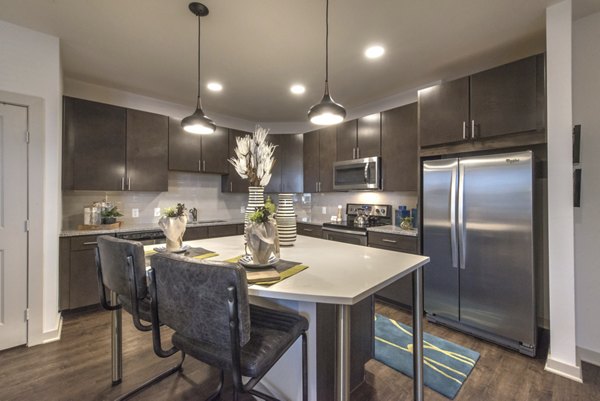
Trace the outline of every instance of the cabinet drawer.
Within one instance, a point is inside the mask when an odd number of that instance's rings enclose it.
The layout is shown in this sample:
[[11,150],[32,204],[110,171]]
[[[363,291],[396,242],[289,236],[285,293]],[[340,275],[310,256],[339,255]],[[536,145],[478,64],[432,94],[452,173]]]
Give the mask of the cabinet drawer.
[[298,223],[297,226],[297,234],[309,236],[317,238],[322,238],[322,230],[321,226],[306,224]]
[[233,224],[229,225],[209,226],[208,229],[208,238],[220,237],[231,236],[237,235],[237,225]]
[[402,252],[418,254],[417,243],[417,238],[394,234],[390,234],[375,232],[368,232],[368,242],[369,246],[378,247],[383,247],[386,249],[394,250]]
[[184,241],[188,241],[197,240],[201,239],[208,238],[208,227],[188,227],[185,232],[183,238]]
[[236,230],[238,235],[243,235],[245,231],[245,227],[244,224],[237,224],[236,226]]
[[85,250],[94,249],[97,247],[97,235],[88,235],[82,236],[72,237],[70,241],[70,250],[73,251]]

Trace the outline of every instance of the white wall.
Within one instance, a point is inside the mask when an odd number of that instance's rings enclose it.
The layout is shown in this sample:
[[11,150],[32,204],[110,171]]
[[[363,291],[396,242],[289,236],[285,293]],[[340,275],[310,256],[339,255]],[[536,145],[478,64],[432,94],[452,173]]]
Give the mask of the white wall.
[[572,120],[572,74],[571,67],[572,5],[571,0],[566,0],[547,8],[546,17],[547,65],[547,116],[548,166],[548,240],[550,327],[550,350],[545,369],[581,382],[581,372],[576,355],[575,300],[574,267],[574,230],[572,178],[572,148],[571,144]]
[[574,22],[573,28],[573,123],[582,125],[581,158],[582,178],[581,207],[575,209],[575,251],[577,323],[577,341],[581,358],[600,365],[600,321],[598,310],[600,303],[600,160],[600,78],[600,12]]
[[[38,248],[43,254],[43,279],[43,316],[42,333],[30,333],[30,336],[52,338],[57,332],[60,318],[58,312],[58,236],[60,229],[61,194],[60,189],[61,121],[61,95],[62,85],[58,38],[0,21],[0,90],[41,98],[44,104],[43,117],[44,146],[43,155],[43,201],[37,200],[44,208],[43,222],[32,222],[32,230],[42,229],[39,224],[43,223],[43,244],[30,244]],[[32,163],[39,163],[41,160],[33,160]]]

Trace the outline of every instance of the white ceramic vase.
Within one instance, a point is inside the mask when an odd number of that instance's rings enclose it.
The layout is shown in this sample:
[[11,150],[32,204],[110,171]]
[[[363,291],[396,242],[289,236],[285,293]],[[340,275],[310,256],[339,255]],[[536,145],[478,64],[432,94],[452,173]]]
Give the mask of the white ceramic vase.
[[279,257],[279,242],[277,232],[277,225],[275,221],[269,218],[269,221],[265,223],[250,222],[246,230],[247,240],[247,246],[252,256],[253,262],[257,264],[266,264],[272,255]]
[[183,236],[185,232],[188,219],[187,215],[183,215],[178,217],[171,217],[163,216],[159,219],[158,224],[163,231],[166,237],[166,250],[169,252],[176,251],[181,249],[183,240]]
[[278,206],[276,216],[279,240],[281,246],[293,246],[296,239],[297,232],[296,217],[293,201],[293,194],[279,194]]
[[244,221],[245,231],[244,236],[246,239],[246,231],[249,225],[249,217],[256,209],[256,208],[264,206],[264,187],[258,186],[251,186],[247,189],[249,189],[249,194],[248,201],[245,213],[245,217]]

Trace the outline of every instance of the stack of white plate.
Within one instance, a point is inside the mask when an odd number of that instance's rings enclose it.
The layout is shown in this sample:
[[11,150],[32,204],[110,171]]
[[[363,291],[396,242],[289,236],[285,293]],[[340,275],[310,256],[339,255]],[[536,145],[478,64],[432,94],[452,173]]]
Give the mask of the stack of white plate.
[[277,208],[276,219],[280,246],[292,246],[296,240],[297,231],[296,222],[296,218],[293,201],[293,194],[279,194],[278,209]]

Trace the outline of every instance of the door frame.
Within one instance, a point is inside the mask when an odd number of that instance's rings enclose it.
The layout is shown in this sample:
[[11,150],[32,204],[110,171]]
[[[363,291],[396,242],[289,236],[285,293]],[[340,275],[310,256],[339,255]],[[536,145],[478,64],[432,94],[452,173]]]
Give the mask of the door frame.
[[[45,270],[50,270],[48,266],[44,266],[43,254],[46,243],[44,239],[44,205],[46,200],[44,196],[45,135],[44,126],[44,112],[45,106],[42,98],[14,93],[0,90],[0,102],[27,108],[27,123],[30,136],[28,147],[28,218],[30,222],[30,229],[28,235],[27,256],[27,306],[29,310],[29,318],[27,326],[27,346],[37,345],[46,342],[55,336],[53,331],[50,339],[43,329],[44,303],[44,292]],[[57,333],[60,334],[60,327],[63,319],[59,319]],[[56,271],[59,266],[57,260]]]

